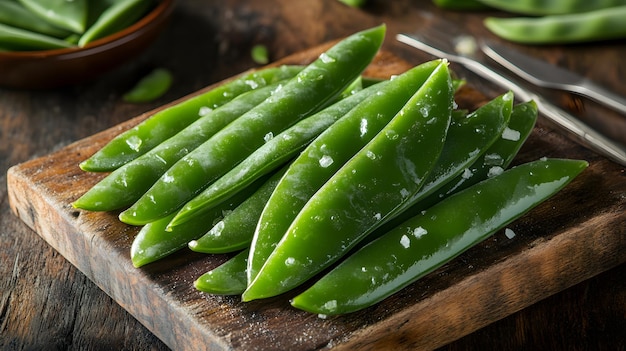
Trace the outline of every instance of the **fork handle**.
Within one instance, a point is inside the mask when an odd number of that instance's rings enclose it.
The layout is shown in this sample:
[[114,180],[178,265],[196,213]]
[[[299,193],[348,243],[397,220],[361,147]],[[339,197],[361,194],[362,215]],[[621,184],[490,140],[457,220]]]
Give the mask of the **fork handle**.
[[558,126],[576,137],[576,140],[582,145],[599,153],[623,166],[626,166],[626,148],[622,145],[604,136],[569,113],[561,109],[540,96],[524,88],[483,64],[477,61],[472,60],[468,60],[461,63],[467,68],[479,75],[511,91],[517,96],[523,100],[534,100],[537,104],[539,112]]
[[584,80],[577,86],[571,88],[575,92],[588,97],[609,107],[614,109],[622,114],[626,115],[626,98],[618,95],[588,80]]

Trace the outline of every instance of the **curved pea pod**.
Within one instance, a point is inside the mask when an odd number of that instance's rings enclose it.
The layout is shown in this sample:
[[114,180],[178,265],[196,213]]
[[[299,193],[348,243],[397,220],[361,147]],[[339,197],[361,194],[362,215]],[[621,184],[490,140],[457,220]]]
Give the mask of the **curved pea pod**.
[[553,0],[549,1],[543,0],[524,0],[520,1],[500,0],[475,0],[485,5],[497,9],[513,13],[536,16],[559,15],[587,12],[622,5],[626,5],[626,1],[622,0]]
[[224,218],[212,227],[208,232],[198,239],[189,242],[188,246],[193,251],[205,253],[227,253],[243,249],[249,247],[259,218],[264,207],[280,179],[285,173],[287,166],[275,173],[257,190],[231,212],[224,216]]
[[306,117],[316,112],[337,96],[360,76],[378,51],[384,38],[386,27],[383,25],[351,35],[337,43],[285,84],[269,98],[230,124],[175,164],[136,202],[119,216],[120,220],[129,224],[143,224],[168,215],[178,210],[188,201],[263,145],[270,136],[276,135]]
[[87,28],[78,41],[78,45],[82,47],[93,41],[117,32],[133,24],[147,13],[148,10],[154,6],[154,2],[150,0],[121,0],[115,2],[101,13],[97,20]]
[[251,185],[245,190],[237,194],[227,201],[215,207],[205,216],[186,223],[171,230],[168,230],[167,226],[173,215],[154,221],[143,226],[133,241],[130,252],[131,260],[135,267],[140,267],[156,261],[168,256],[187,246],[190,241],[197,239],[206,233],[211,227],[243,202],[255,191],[261,186],[264,180],[259,180]]
[[172,221],[171,225],[174,226],[199,215],[221,201],[228,198],[232,194],[256,179],[286,162],[298,153],[315,138],[359,103],[373,94],[384,86],[386,82],[381,82],[358,92],[333,104],[312,116],[306,118],[293,126],[270,139],[234,168],[213,183],[205,190],[185,204]]
[[[454,177],[438,177],[433,175],[441,173],[434,170],[428,183],[432,186],[420,196],[416,197],[410,206],[398,212],[396,216],[373,232],[368,240],[380,236],[408,219],[415,216],[450,195],[487,178],[498,174],[508,167],[530,134],[535,124],[537,117],[537,105],[531,101],[514,106],[510,118],[502,118],[503,122],[508,121],[505,127],[493,144],[486,143],[489,147],[484,150],[474,162]],[[448,131],[449,139],[459,139],[461,135],[455,135],[455,131],[453,127]],[[503,104],[503,111],[507,110],[507,104]],[[494,119],[494,126],[499,125]],[[501,129],[496,127],[495,131]]]
[[73,203],[73,207],[94,211],[108,211],[128,207],[136,201],[173,165],[184,156],[196,148],[224,127],[266,99],[281,83],[274,83],[264,87],[243,93],[231,101],[209,112],[170,138],[164,141],[146,153],[116,169],[90,189]]
[[304,67],[287,65],[278,67],[267,68],[242,75],[221,85],[201,94],[182,101],[158,112],[136,126],[118,135],[89,158],[80,164],[82,170],[96,172],[109,172],[133,160],[179,132],[201,117],[232,100],[243,93],[253,90],[294,77]]
[[46,50],[53,49],[58,49],[72,47],[73,45],[63,40],[43,34],[32,32],[27,30],[6,25],[0,23],[0,46],[3,50],[18,51]]
[[64,0],[19,0],[23,5],[42,19],[54,25],[79,34],[84,32],[87,26],[88,6],[87,0],[74,0],[70,1]]
[[626,38],[626,5],[581,13],[540,17],[518,18],[497,18],[493,17],[485,18],[484,25],[495,34],[510,41],[527,44],[558,44],[577,43]]
[[350,313],[376,304],[474,246],[553,195],[568,184],[588,166],[587,162],[579,160],[545,159],[514,167],[495,177],[487,179],[449,197],[417,216],[410,219],[353,254],[301,294],[295,297],[291,302],[294,307],[317,314],[330,315]]
[[134,103],[139,103],[152,101],[160,97],[168,91],[172,83],[173,79],[172,73],[168,69],[162,68],[156,68],[137,82],[123,97],[124,101]]
[[210,271],[203,274],[194,281],[194,287],[203,292],[219,295],[239,295],[244,291],[247,285],[246,268],[249,251],[250,250],[246,249],[237,254],[221,265]]
[[371,140],[399,111],[439,65],[440,61],[436,60],[421,64],[390,80],[384,89],[356,106],[311,142],[293,162],[271,196],[261,215],[251,244],[250,257],[248,261],[248,278],[251,282],[298,213],[313,194],[346,162]]
[[42,20],[36,15],[27,9],[17,1],[8,1],[4,0],[0,2],[0,23],[13,27],[19,28],[57,38],[63,38],[68,36],[71,32],[60,28]]
[[461,118],[454,118],[449,129],[447,138],[440,156],[432,171],[424,183],[423,187],[394,212],[390,219],[432,193],[461,173],[484,154],[491,145],[499,138],[509,122],[513,105],[513,92],[508,92],[490,101],[472,113]]
[[447,62],[441,62],[428,79],[415,93],[391,121],[362,149],[330,178],[304,206],[242,296],[243,301],[276,296],[300,285],[338,260],[375,228],[390,214],[419,190],[441,153],[450,121],[453,104],[453,88]]

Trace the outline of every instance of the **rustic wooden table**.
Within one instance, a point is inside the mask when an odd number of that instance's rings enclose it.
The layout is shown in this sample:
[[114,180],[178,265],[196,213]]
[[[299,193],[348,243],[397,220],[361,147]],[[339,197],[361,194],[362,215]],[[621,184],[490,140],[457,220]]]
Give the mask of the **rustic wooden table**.
[[[155,44],[139,58],[94,81],[60,89],[45,91],[0,89],[0,179],[6,185],[6,172],[10,166],[41,156],[220,80],[255,66],[250,56],[250,48],[256,44],[265,44],[275,59],[383,22],[387,23],[389,32],[385,48],[411,62],[418,63],[430,57],[393,42],[395,33],[415,30],[446,17],[466,31],[482,36],[491,36],[480,24],[486,13],[460,13],[439,11],[426,0],[373,1],[364,9],[352,9],[333,0],[311,2],[284,0],[234,0],[215,2],[179,0],[169,27]],[[165,345],[10,212],[5,185],[0,190],[0,348],[4,350],[101,350],[167,350]],[[617,350],[626,348],[626,267],[624,263],[472,333],[442,348],[449,350],[500,349],[544,349]],[[623,64],[626,48],[622,42],[570,46],[518,47],[521,49],[586,75],[626,96],[626,70]],[[120,97],[136,80],[152,68],[168,67],[174,73],[175,81],[173,88],[159,100],[144,104],[127,104]],[[626,118],[580,99],[550,94],[559,104],[575,110],[584,119],[611,137],[626,143]],[[482,89],[483,83],[468,75],[470,83]],[[430,14],[429,21],[420,20],[420,14]],[[486,92],[493,87],[483,85]]]

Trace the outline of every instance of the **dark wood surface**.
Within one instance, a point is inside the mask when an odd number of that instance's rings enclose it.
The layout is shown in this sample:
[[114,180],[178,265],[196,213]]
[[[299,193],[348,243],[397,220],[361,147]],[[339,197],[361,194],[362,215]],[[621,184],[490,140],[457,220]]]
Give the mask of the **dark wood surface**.
[[[395,32],[414,30],[431,23],[419,20],[418,15],[427,12],[432,14],[431,21],[447,18],[476,34],[489,36],[479,23],[486,13],[468,14],[436,11],[427,1],[374,2],[364,10],[349,9],[335,1],[304,2],[303,1],[228,1],[222,2],[180,1],[169,28],[151,49],[138,59],[96,81],[53,91],[34,91],[0,90],[0,162],[2,182],[6,184],[6,171],[10,166],[60,150],[69,144],[254,66],[249,54],[251,45],[262,43],[268,46],[273,60],[382,22],[389,25],[387,49],[415,64],[428,59],[427,55],[416,53],[394,43],[392,39]],[[125,350],[168,349],[164,344],[10,212],[6,189],[3,185],[0,195],[2,209],[0,217],[0,347],[10,350],[29,349],[117,349]],[[625,268],[622,264],[557,293],[443,347],[450,350],[489,349],[624,349],[626,345],[623,334],[626,327]],[[560,46],[520,48],[587,75],[624,95],[626,73],[621,63],[626,50],[623,44],[613,42],[565,47]],[[173,70],[176,80],[173,89],[160,100],[144,105],[124,104],[120,97],[141,75],[154,66],[166,66]],[[617,115],[585,101],[550,93],[558,103],[578,109],[584,119],[614,138],[624,140],[626,117]],[[623,196],[624,168],[602,164],[613,171],[610,184],[621,184],[621,193],[603,182],[601,175],[589,180],[589,191]],[[572,213],[565,219],[582,224],[588,213]],[[602,220],[594,224],[594,233],[608,230]],[[468,79],[476,86],[483,88],[483,83],[468,75]],[[623,227],[612,232],[623,242]],[[593,239],[602,242],[602,235]],[[493,89],[486,83],[484,90]]]

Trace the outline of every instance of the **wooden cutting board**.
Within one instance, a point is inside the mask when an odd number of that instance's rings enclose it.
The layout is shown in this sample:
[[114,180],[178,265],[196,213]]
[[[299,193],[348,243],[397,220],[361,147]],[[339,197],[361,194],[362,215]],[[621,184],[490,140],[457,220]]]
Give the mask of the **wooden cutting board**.
[[[12,167],[7,176],[10,204],[13,212],[109,295],[174,350],[305,350],[334,349],[338,350],[429,349],[444,345],[551,295],[626,261],[626,176],[623,168],[582,148],[550,129],[540,121],[514,163],[522,163],[546,156],[585,159],[590,162],[590,167],[558,194],[509,226],[516,235],[510,239],[502,230],[448,264],[377,305],[353,314],[325,319],[291,308],[288,301],[292,294],[242,304],[238,298],[206,295],[193,289],[192,283],[198,276],[225,261],[229,255],[205,255],[183,250],[166,259],[138,269],[132,266],[129,255],[131,243],[138,229],[118,222],[116,213],[95,213],[74,209],[70,204],[105,175],[82,172],[77,165],[119,133],[130,128],[149,116],[153,111],[70,145],[55,153]],[[385,78],[408,69],[409,64],[386,52],[381,52],[367,71],[368,76]],[[461,106],[474,108],[486,101],[486,97],[469,87],[460,91],[457,101]],[[316,58],[330,44],[288,57],[276,63],[304,64]]]

